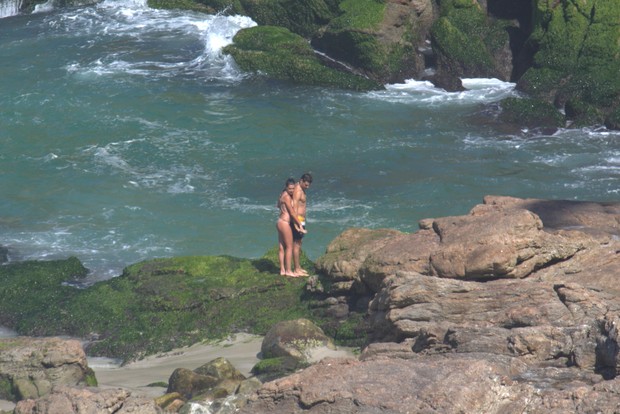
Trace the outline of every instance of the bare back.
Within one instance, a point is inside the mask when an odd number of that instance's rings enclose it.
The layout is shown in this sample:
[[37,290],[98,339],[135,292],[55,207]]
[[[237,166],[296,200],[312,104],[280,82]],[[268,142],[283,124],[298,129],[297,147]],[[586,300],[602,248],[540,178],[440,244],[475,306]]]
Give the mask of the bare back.
[[279,219],[288,222],[291,220],[289,212],[286,204],[288,200],[292,205],[292,201],[290,201],[290,195],[285,191],[283,191],[278,201],[278,207],[280,212],[279,217]]

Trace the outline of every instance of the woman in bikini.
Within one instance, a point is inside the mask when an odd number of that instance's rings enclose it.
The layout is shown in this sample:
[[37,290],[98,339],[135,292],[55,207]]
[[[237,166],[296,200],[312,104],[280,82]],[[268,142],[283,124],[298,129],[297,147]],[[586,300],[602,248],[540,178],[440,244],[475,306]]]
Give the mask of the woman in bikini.
[[277,202],[277,206],[280,212],[276,227],[278,232],[279,250],[280,274],[289,277],[298,277],[298,275],[292,271],[293,239],[291,224],[292,223],[299,229],[303,229],[301,224],[295,213],[292,196],[295,188],[295,179],[289,178],[286,182],[283,190]]

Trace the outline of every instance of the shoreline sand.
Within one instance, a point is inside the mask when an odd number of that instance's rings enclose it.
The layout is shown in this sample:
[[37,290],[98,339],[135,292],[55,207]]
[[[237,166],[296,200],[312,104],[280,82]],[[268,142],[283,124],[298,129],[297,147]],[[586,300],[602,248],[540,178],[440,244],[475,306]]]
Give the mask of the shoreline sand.
[[251,368],[259,361],[259,355],[263,337],[246,334],[237,334],[227,339],[214,343],[202,343],[147,357],[123,366],[111,366],[107,364],[99,364],[97,359],[89,360],[89,365],[95,372],[100,388],[110,388],[119,387],[132,390],[137,394],[155,398],[162,395],[166,392],[166,387],[149,387],[148,384],[159,382],[167,382],[174,370],[180,368],[195,369],[219,357],[225,357],[243,374],[249,377]]

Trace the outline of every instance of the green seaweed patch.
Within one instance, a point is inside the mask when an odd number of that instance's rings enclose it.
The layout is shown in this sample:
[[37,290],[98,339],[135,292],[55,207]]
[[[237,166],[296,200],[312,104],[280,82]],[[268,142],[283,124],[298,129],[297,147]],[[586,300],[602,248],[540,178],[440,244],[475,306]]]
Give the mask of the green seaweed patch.
[[464,73],[472,73],[477,76],[492,75],[495,69],[493,54],[501,49],[507,44],[509,39],[506,27],[509,23],[502,21],[489,20],[477,3],[468,0],[459,2],[448,2],[442,9],[442,16],[436,20],[431,29],[431,34],[434,48],[449,61],[455,62],[451,65],[458,65]]
[[252,375],[253,374],[263,382],[269,381],[289,375],[297,370],[305,368],[309,366],[308,363],[289,356],[279,357],[261,359],[251,370]]
[[41,336],[55,334],[59,320],[65,319],[65,305],[79,291],[68,284],[79,281],[87,275],[88,271],[77,258],[73,257],[65,260],[43,261],[30,261],[18,263],[11,263],[0,267],[0,314],[0,323],[17,331],[22,334]]
[[175,9],[196,11],[200,12],[209,13],[213,13],[218,10],[210,7],[200,2],[192,0],[148,0],[147,3],[149,7],[159,9]]
[[312,37],[322,26],[326,24],[339,13],[338,6],[334,0],[266,0],[259,1],[249,0],[242,0],[243,7],[247,15],[249,16],[261,26],[278,26],[286,28],[295,33],[305,37]]
[[[113,325],[99,320],[102,328],[106,329],[102,339],[90,345],[89,352],[96,354],[137,357],[195,343],[205,339],[220,339],[233,332],[248,332],[263,335],[274,323],[284,319],[308,316],[309,310],[300,299],[304,283],[304,279],[285,279],[278,274],[260,271],[254,264],[253,260],[222,256],[198,256],[148,260],[128,267],[119,278],[93,286],[89,300],[80,302],[82,311],[84,306],[96,299],[106,307],[119,302],[119,307],[102,308],[95,313],[102,312],[116,316]],[[82,322],[87,323],[97,316],[90,313]]]
[[367,30],[376,29],[383,20],[386,7],[385,1],[379,0],[343,0],[339,6],[343,14],[333,19],[330,23],[330,28],[335,31],[340,30]]
[[291,32],[283,27],[259,26],[240,30],[233,39],[233,44],[224,48],[224,53],[230,54],[241,69],[249,72],[262,73],[275,79],[311,85],[366,91],[384,88],[376,82],[358,75],[339,71],[324,65],[304,38]]
[[610,129],[620,130],[620,105],[613,110],[611,112],[606,118],[605,121],[605,126]]
[[335,343],[341,346],[360,348],[368,344],[368,338],[367,334],[370,330],[369,324],[364,314],[357,312],[351,312],[346,320],[331,322],[328,327],[333,330],[332,332],[324,331],[334,338]]
[[604,116],[598,108],[579,99],[570,99],[566,102],[565,109],[566,117],[572,121],[571,127],[582,127],[596,125],[602,125],[604,122]]
[[565,122],[564,117],[553,105],[541,100],[528,98],[507,98],[500,102],[502,110],[500,118],[503,122],[516,124],[529,127],[559,127],[564,126]]
[[12,381],[8,378],[0,375],[0,398],[10,401],[16,401],[17,397],[13,388]]
[[560,85],[565,84],[565,77],[562,72],[549,68],[529,68],[518,82],[518,89],[530,95],[531,97],[543,99],[550,102],[553,101],[556,92]]
[[[551,102],[555,100],[563,101],[567,97],[595,105],[602,113],[607,114],[617,105],[620,94],[620,50],[618,46],[620,39],[620,9],[611,3],[588,0],[582,1],[566,0],[561,2],[536,1],[534,12],[534,29],[528,41],[535,51],[533,67],[524,75],[525,79],[519,82],[519,89]],[[594,114],[589,111],[588,118]],[[551,72],[555,76],[548,76]]]
[[[88,355],[114,357],[130,360],[211,339],[216,341],[238,331],[263,335],[278,321],[306,318],[321,324],[326,322],[313,312],[306,288],[306,278],[287,278],[279,275],[276,246],[260,259],[243,259],[226,256],[196,256],[149,260],[128,266],[120,276],[81,289],[65,284],[87,274],[86,270],[76,258],[52,262],[29,262],[0,266],[1,289],[3,300],[0,304],[3,325],[16,329],[21,335],[66,335],[91,339],[85,346]],[[310,272],[314,272],[314,264],[302,254],[302,265]],[[13,346],[8,341],[0,341],[0,346]]]
[[97,387],[98,385],[98,381],[96,377],[95,372],[90,368],[88,368],[86,373],[85,374],[84,381],[87,386],[92,387]]

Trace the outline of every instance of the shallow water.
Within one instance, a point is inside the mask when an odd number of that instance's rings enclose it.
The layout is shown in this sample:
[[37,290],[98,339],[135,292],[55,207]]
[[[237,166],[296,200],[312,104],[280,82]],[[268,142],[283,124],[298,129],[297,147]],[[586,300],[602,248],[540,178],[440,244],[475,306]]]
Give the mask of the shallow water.
[[514,94],[514,85],[493,80],[465,80],[466,93],[447,93],[421,81],[388,86],[384,92],[361,93],[291,85],[241,73],[221,51],[239,28],[254,25],[250,19],[150,9],[140,2],[109,0],[92,7],[58,10],[43,8],[36,14],[0,18],[0,187],[3,191],[0,208],[0,243],[11,248],[11,260],[78,256],[91,271],[91,281],[118,275],[126,265],[154,257],[224,254],[257,258],[277,244],[275,201],[287,177],[310,171],[316,178],[309,192],[308,234],[303,247],[312,260],[320,256],[330,241],[346,228],[358,226],[416,231],[418,219],[466,213],[487,194],[617,202],[620,176],[620,134],[602,129],[562,130],[550,136],[525,130],[511,135],[470,120],[485,105]]

